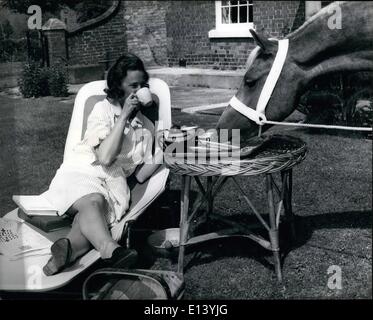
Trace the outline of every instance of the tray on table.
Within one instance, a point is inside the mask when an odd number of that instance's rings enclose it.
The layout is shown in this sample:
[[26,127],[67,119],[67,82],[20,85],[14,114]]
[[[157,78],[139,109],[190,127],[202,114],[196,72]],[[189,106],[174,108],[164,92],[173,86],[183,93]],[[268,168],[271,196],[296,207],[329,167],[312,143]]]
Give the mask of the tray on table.
[[[302,161],[306,157],[307,149],[305,142],[292,136],[284,135],[270,135],[259,138],[255,138],[245,146],[239,149],[238,153],[231,153],[223,152],[224,156],[219,156],[216,152],[209,158],[209,149],[207,146],[204,157],[200,158],[198,152],[185,145],[186,149],[186,154],[167,152],[167,148],[172,141],[165,139],[159,141],[163,145],[164,155],[164,159],[167,166],[172,169],[174,173],[182,175],[199,175],[203,176],[220,175],[254,175],[264,173],[272,173],[288,169]],[[177,141],[181,144],[191,137],[185,135],[184,141]]]

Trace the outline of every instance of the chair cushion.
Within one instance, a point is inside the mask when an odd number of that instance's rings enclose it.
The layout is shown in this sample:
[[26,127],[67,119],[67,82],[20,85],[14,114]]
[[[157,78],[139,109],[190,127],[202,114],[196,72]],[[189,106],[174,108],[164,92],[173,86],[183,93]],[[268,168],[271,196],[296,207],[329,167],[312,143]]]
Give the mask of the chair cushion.
[[105,99],[107,97],[104,95],[97,95],[89,97],[87,100],[86,100],[84,108],[83,121],[82,131],[81,135],[81,139],[83,139],[87,126],[87,122],[88,118],[94,107],[96,103]]

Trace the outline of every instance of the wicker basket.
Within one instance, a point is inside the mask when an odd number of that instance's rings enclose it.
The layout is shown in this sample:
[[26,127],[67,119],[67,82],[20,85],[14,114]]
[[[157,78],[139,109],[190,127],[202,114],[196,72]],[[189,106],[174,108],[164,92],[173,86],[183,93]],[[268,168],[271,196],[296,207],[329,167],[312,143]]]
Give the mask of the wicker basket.
[[[173,173],[181,175],[204,176],[227,175],[227,176],[240,175],[254,175],[266,173],[273,173],[288,169],[303,161],[307,152],[307,148],[305,142],[295,137],[284,135],[271,135],[264,147],[259,150],[247,158],[241,159],[238,157],[227,157],[223,158],[219,157],[202,159],[190,157],[186,157],[165,152],[164,159],[167,166],[171,169]],[[163,146],[164,150],[166,150],[167,143],[166,139],[161,139],[160,142]]]

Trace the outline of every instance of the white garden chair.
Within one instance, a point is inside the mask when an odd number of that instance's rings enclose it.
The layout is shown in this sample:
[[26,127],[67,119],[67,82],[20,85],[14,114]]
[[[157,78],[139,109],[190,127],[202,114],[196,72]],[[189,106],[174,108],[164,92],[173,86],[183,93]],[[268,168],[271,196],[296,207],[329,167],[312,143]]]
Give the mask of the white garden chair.
[[[46,277],[42,271],[42,268],[49,259],[49,255],[43,256],[32,256],[22,259],[12,261],[0,256],[0,290],[9,291],[49,291],[64,286],[80,273],[85,270],[100,258],[99,252],[92,249],[72,266],[60,273],[53,276]],[[111,229],[112,235],[115,240],[128,241],[128,226],[137,219],[156,198],[164,191],[169,173],[169,170],[162,164],[147,181],[142,184],[135,185],[131,192],[131,204],[128,211],[122,220]],[[83,137],[86,129],[87,119],[95,104],[99,101],[105,99],[106,95],[104,91],[106,87],[106,80],[96,81],[85,84],[79,91],[76,97],[65,146],[64,155],[64,162],[68,159],[72,153],[72,149]],[[165,82],[159,79],[151,78],[149,84],[151,92],[157,96],[159,100],[159,121],[156,126],[156,130],[169,129],[171,126],[171,101],[169,87]],[[66,235],[68,230],[64,229],[51,234],[47,234],[40,230],[36,229],[39,233],[44,235],[52,241],[54,241]],[[15,219],[19,219],[17,215],[17,208],[6,215],[5,218]],[[38,275],[34,278],[27,274],[30,272]],[[31,282],[30,277],[35,280]]]
[[[64,156],[64,161],[67,160],[72,153],[72,149],[77,143],[81,141],[85,133],[88,117],[94,106],[99,101],[105,99],[106,95],[103,90],[106,88],[106,81],[94,81],[85,85],[80,89],[76,98],[65,147]],[[111,229],[114,240],[120,240],[124,229],[131,221],[135,221],[140,214],[149,206],[151,202],[161,194],[164,190],[168,175],[169,170],[162,165],[145,183],[136,185],[131,192],[131,205],[126,216],[116,225]],[[151,92],[159,98],[159,121],[156,130],[169,129],[171,126],[171,102],[169,89],[167,84],[163,81],[159,79],[151,78],[149,82]]]

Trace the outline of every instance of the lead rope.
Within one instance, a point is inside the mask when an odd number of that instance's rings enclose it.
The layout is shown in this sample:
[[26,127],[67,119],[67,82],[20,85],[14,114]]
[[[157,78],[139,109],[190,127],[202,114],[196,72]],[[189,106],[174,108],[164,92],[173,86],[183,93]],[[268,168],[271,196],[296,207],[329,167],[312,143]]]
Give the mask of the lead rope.
[[258,133],[258,137],[261,137],[262,133],[262,128],[264,124],[278,125],[283,126],[297,127],[316,128],[327,129],[338,130],[353,131],[372,132],[373,128],[369,127],[354,127],[344,126],[332,125],[310,124],[301,123],[283,122],[264,120],[262,120],[260,125],[259,123]]
[[[331,125],[311,124],[299,123],[285,122],[271,121],[267,120],[263,120],[262,123],[265,124],[280,125],[284,126],[303,127],[316,128],[331,129],[338,130],[355,131],[359,131],[372,132],[373,130],[371,127],[355,127],[345,126]],[[261,133],[262,124],[258,126],[260,127],[259,132]]]
[[258,133],[258,137],[261,137],[262,133],[262,125],[259,125]]

